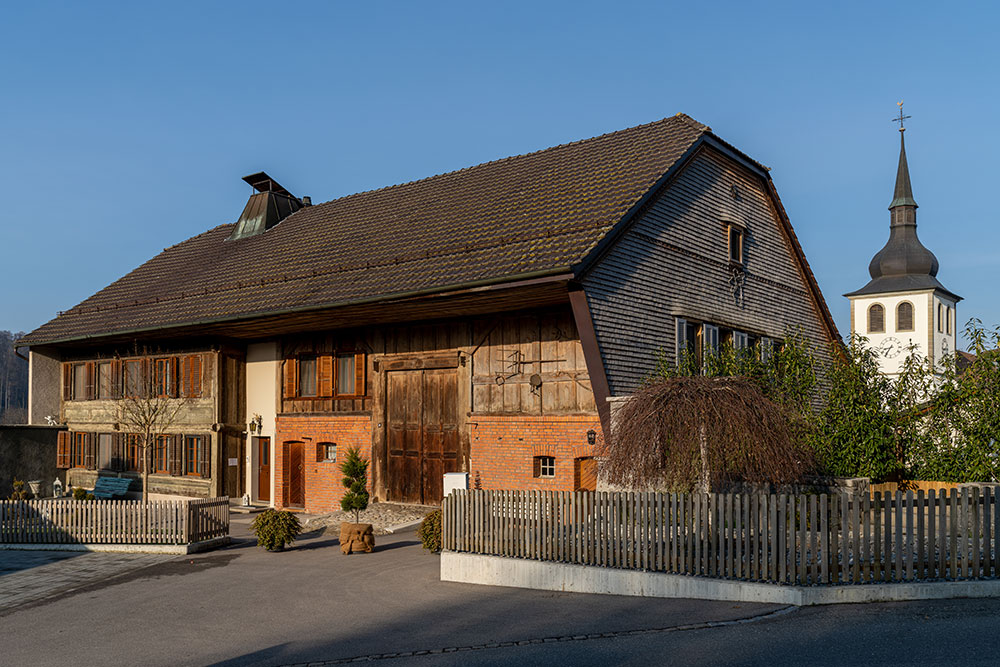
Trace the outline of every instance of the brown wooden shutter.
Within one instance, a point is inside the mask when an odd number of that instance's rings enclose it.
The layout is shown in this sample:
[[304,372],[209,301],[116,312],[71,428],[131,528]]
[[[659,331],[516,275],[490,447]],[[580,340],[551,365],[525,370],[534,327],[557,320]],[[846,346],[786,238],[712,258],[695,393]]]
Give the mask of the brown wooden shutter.
[[200,456],[198,465],[198,469],[203,477],[208,478],[212,475],[211,457],[210,453],[211,449],[211,435],[203,435],[201,441]]
[[96,469],[97,457],[97,434],[93,433],[88,433],[84,435],[84,463],[86,468],[90,470]]
[[284,399],[293,398],[297,397],[298,381],[298,360],[294,358],[284,360]]
[[189,355],[183,358],[181,366],[181,396],[189,398],[196,398],[201,396],[202,386],[202,359],[201,355]]
[[70,453],[71,433],[67,431],[60,431],[57,435],[57,468],[66,469],[70,467]]
[[149,359],[145,358],[141,360],[141,376],[139,392],[139,397],[148,397],[152,395],[152,379],[151,364]]
[[317,358],[317,396],[324,397],[333,397],[334,368],[333,361],[335,357],[328,355],[324,355]]
[[96,386],[97,382],[96,373],[96,366],[95,362],[87,362],[85,365],[85,392],[87,400],[92,400],[96,398]]
[[122,397],[122,364],[120,359],[115,359],[111,361],[111,397],[114,399],[118,399]]
[[171,436],[169,455],[169,469],[171,475],[183,475],[183,436],[179,435]]
[[178,377],[178,357],[170,357],[168,361],[169,383],[169,396],[175,398],[179,396]]
[[63,386],[63,400],[73,400],[72,389],[72,364],[67,362],[62,364]]
[[537,456],[533,458],[533,477],[541,477],[541,457]]
[[365,353],[357,353],[355,356],[355,394],[358,396],[362,396],[366,395],[365,375]]

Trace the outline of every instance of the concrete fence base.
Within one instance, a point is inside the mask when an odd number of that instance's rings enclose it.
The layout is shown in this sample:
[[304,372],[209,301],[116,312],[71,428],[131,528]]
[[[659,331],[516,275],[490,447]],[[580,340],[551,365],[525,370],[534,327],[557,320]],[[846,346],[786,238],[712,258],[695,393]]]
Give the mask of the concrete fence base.
[[608,568],[444,551],[441,555],[441,581],[571,592],[670,598],[682,598],[782,604],[803,606],[829,604],[958,598],[1000,597],[1000,580],[925,582],[815,586],[796,586],[736,581],[653,572]]
[[75,551],[117,553],[174,554],[183,555],[207,551],[228,545],[232,541],[228,535],[207,540],[185,544],[174,545],[154,544],[64,544],[42,543],[0,543],[0,550],[33,551]]

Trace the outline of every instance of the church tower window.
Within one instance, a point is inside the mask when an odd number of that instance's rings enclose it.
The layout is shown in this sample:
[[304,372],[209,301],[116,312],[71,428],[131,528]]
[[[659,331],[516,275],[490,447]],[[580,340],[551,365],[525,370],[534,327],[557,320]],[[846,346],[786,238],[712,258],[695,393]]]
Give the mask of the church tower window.
[[897,331],[914,331],[914,320],[913,316],[914,312],[913,306],[909,301],[904,301],[899,304],[897,308],[897,314],[896,327]]
[[878,303],[871,305],[868,311],[868,333],[884,333],[885,329],[884,320],[884,307]]

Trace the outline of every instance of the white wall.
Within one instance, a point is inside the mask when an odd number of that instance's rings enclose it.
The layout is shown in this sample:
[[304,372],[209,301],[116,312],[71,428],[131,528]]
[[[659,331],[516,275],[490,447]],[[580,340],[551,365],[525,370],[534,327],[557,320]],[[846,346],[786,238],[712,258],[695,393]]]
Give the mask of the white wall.
[[[275,433],[279,382],[278,375],[280,368],[279,347],[277,341],[251,344],[247,346],[246,366],[247,388],[247,419],[251,419],[256,415],[260,415],[262,419],[261,432],[252,435],[271,437],[270,486],[270,504],[274,504],[274,474],[275,466],[274,455]],[[250,489],[251,497],[256,500],[259,496],[257,466],[257,453],[248,434],[247,447],[247,473],[246,488]]]
[[[885,294],[851,298],[852,318],[852,332],[867,337],[871,347],[880,351],[879,360],[883,372],[889,375],[897,375],[907,355],[909,345],[915,346],[917,352],[933,363],[939,363],[942,358],[942,341],[947,340],[949,354],[956,350],[957,315],[954,302],[930,290],[918,292]],[[868,332],[868,311],[870,306],[877,303],[885,308],[884,333]],[[913,304],[914,318],[912,331],[899,331],[896,308],[905,300]],[[937,314],[939,302],[951,309],[951,333],[937,333]],[[890,340],[898,341],[898,352],[893,356],[885,352]]]

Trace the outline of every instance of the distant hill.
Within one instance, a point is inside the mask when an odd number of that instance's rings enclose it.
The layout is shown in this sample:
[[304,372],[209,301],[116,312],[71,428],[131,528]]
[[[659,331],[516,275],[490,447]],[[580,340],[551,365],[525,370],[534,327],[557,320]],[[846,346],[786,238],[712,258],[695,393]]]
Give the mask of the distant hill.
[[28,382],[28,362],[16,355],[13,346],[16,340],[25,334],[21,332],[13,333],[5,330],[0,332],[0,424],[23,424],[27,422]]

